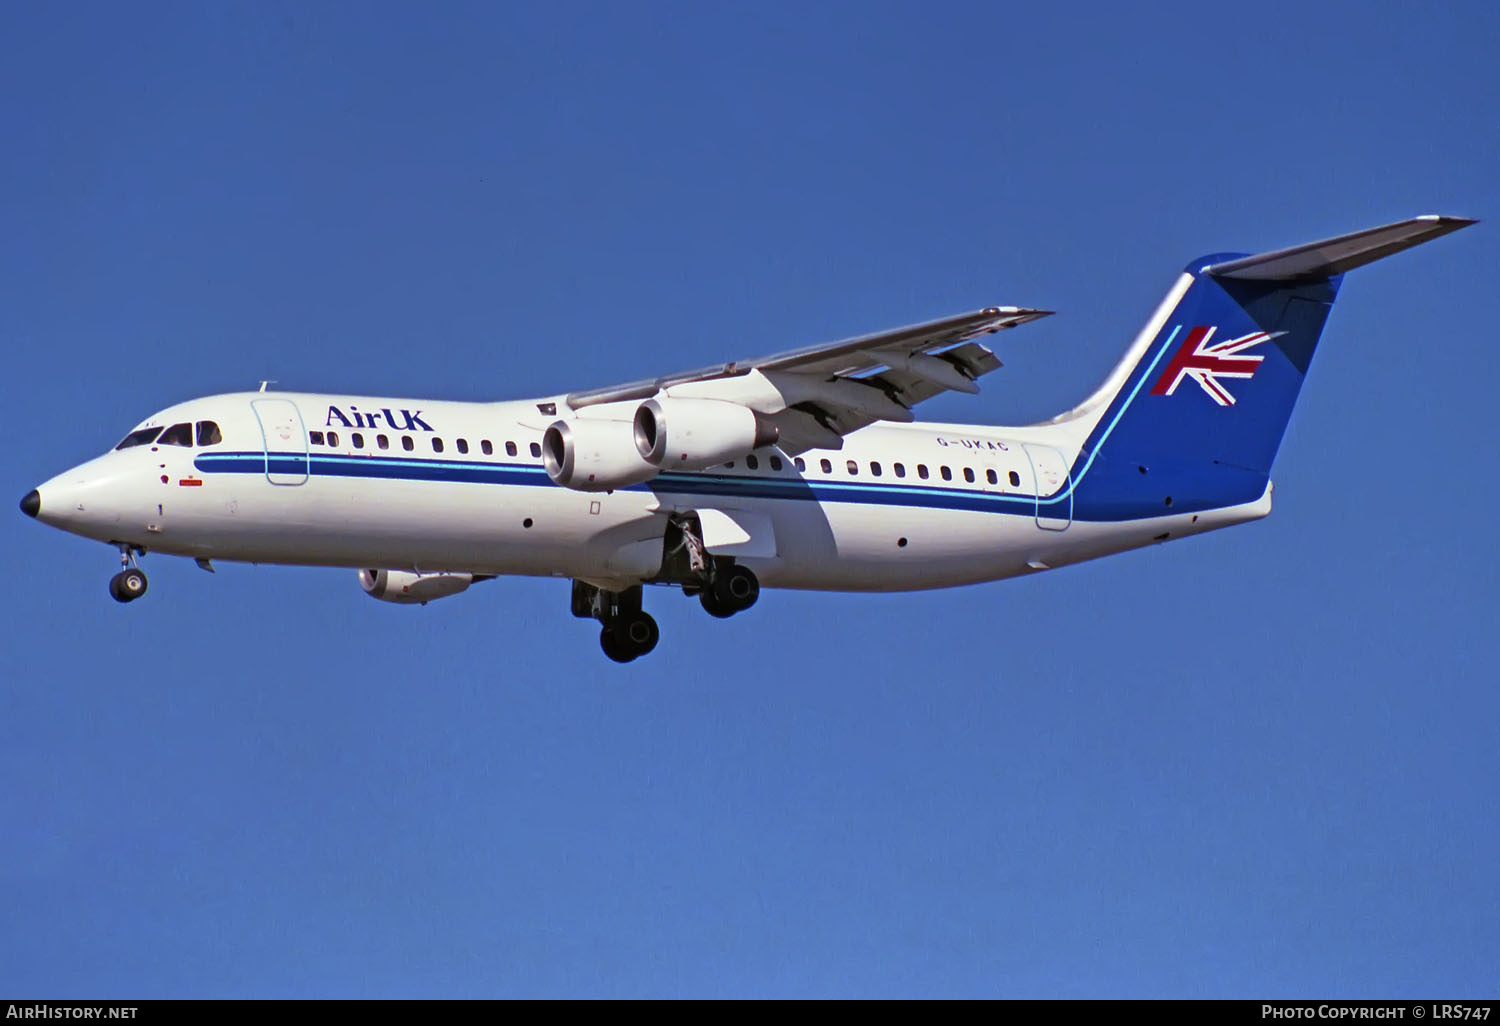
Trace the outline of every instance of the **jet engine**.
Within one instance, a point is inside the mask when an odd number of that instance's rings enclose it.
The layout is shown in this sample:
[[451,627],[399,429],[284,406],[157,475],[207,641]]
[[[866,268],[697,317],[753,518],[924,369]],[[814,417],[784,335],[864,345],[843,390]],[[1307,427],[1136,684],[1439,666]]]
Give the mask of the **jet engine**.
[[476,579],[474,575],[467,573],[416,573],[399,570],[361,569],[358,574],[363,591],[376,599],[397,604],[425,604],[431,600],[457,594],[466,590]]
[[717,465],[742,456],[757,448],[774,443],[780,434],[774,423],[742,405],[717,399],[649,399],[637,408],[633,424],[634,444],[641,457],[652,465],[666,469],[697,470]]
[[608,491],[649,480],[659,472],[659,468],[645,461],[637,451],[632,435],[632,426],[628,421],[577,419],[555,422],[544,433],[542,444],[544,465],[549,477],[557,484],[578,490],[593,492]]

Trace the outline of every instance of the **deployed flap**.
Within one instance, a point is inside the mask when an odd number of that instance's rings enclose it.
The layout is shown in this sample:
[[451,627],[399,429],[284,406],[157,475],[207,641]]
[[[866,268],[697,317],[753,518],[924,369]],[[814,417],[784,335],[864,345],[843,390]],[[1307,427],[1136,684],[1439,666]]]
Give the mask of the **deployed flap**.
[[[987,364],[992,355],[981,346],[967,347],[963,343],[1049,315],[1049,311],[1009,307],[994,307],[943,319],[839,341],[606,388],[570,393],[565,402],[574,410],[598,404],[650,398],[665,389],[686,383],[738,377],[757,370],[800,374],[823,378],[846,377],[894,366],[944,379],[950,369],[969,379],[999,363]],[[909,357],[929,355],[948,364],[944,369]]]
[[772,559],[777,553],[773,526],[770,517],[738,510],[724,510],[709,508],[696,508],[695,512],[698,518],[704,546],[708,551],[721,554]]
[[914,404],[945,391],[977,393],[976,379],[1002,365],[993,352],[974,339],[1047,316],[1049,311],[1012,307],[992,307],[970,313],[835,342],[612,387],[568,394],[565,403],[573,412],[614,403],[634,402],[665,394],[671,397],[709,399],[742,404],[776,426],[784,453],[794,456],[812,447],[840,448],[843,436],[879,420],[911,422]]
[[[940,370],[910,359],[874,375],[848,379],[862,387],[838,394],[817,385],[786,409],[770,417],[781,432],[781,449],[794,456],[813,448],[841,449],[843,436],[882,419],[906,422],[913,420],[910,406],[948,390],[978,392],[971,381],[1002,366],[989,349],[975,341],[944,351],[939,357],[923,356],[919,360],[942,364]],[[942,368],[960,380],[946,380]]]
[[1451,216],[1425,215],[1405,221],[1280,250],[1263,253],[1210,265],[1204,269],[1206,273],[1223,278],[1262,280],[1293,280],[1331,277],[1473,224],[1475,220]]

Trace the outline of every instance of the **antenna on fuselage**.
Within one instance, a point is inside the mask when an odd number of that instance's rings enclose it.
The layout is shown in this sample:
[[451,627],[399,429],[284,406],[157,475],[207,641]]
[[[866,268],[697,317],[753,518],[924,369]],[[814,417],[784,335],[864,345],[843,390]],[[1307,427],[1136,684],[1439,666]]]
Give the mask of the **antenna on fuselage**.
[[269,384],[276,383],[276,380],[262,380],[257,391],[262,393],[266,392]]

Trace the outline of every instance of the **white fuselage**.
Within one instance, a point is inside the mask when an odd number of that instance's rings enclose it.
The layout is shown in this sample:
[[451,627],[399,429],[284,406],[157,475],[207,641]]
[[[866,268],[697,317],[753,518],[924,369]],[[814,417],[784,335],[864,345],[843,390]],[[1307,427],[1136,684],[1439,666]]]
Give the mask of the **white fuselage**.
[[1022,428],[878,423],[847,436],[841,450],[811,450],[794,459],[772,445],[723,467],[664,473],[640,486],[589,493],[555,485],[544,470],[539,443],[553,416],[540,412],[548,402],[458,403],[287,393],[240,393],[190,401],[160,412],[145,425],[215,422],[223,439],[210,445],[149,444],[113,451],[42,484],[40,519],[83,536],[161,553],[230,561],[576,578],[610,589],[653,579],[662,565],[664,531],[669,517],[709,510],[744,528],[748,539],[722,538],[714,550],[750,568],[766,587],[861,591],[897,591],[952,586],[1021,575],[1254,519],[1270,511],[1269,489],[1259,501],[1229,508],[1116,522],[1077,522],[1070,516],[1070,476],[1087,426],[1063,422]]
[[1084,402],[1047,422],[1014,428],[913,422],[912,406],[945,391],[969,392],[1001,362],[978,339],[1047,315],[1029,307],[993,307],[865,336],[529,402],[465,403],[259,391],[196,399],[162,411],[132,431],[113,451],[47,481],[21,498],[21,511],[50,525],[119,547],[122,569],[109,581],[109,595],[123,604],[145,595],[148,580],[134,558],[146,550],[198,559],[355,568],[364,591],[377,600],[413,605],[462,592],[477,580],[509,574],[571,578],[570,613],[600,622],[600,648],[614,662],[629,662],[655,649],[660,628],[642,605],[643,584],[678,585],[718,619],[750,609],[763,587],[836,591],[900,591],[956,586],[1025,575],[1265,517],[1271,508],[1270,470],[1345,271],[1471,224],[1468,219],[1426,216],[1282,250],[1203,256],[1186,266],[1105,381]]

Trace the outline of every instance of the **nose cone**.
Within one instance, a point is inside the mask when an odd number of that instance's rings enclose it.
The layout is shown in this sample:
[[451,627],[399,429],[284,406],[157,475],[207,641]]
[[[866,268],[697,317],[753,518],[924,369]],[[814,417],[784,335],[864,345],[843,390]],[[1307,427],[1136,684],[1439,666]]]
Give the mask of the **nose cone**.
[[34,518],[38,516],[41,506],[41,498],[38,490],[32,489],[20,502],[20,508],[27,515]]

